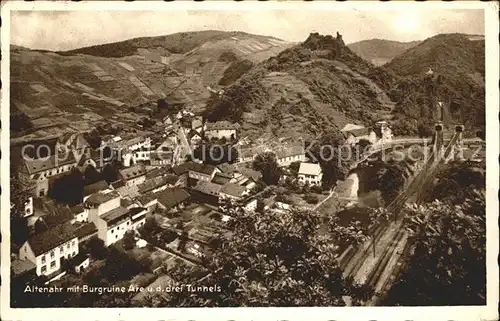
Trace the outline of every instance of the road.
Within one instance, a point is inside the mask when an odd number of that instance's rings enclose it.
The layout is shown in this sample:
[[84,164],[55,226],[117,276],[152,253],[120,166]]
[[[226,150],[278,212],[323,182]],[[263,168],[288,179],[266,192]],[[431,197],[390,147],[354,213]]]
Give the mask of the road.
[[177,153],[177,161],[178,163],[182,163],[184,162],[187,155],[192,155],[192,152],[191,147],[188,141],[183,128],[180,124],[177,124],[178,128],[177,133],[178,139],[179,137],[180,145],[177,147],[180,147]]

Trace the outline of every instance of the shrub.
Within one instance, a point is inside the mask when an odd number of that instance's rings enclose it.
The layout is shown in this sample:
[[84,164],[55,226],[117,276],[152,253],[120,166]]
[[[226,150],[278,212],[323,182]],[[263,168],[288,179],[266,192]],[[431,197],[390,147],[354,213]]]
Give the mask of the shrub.
[[312,204],[317,204],[319,201],[318,197],[316,195],[312,194],[306,194],[303,198],[307,203]]
[[313,193],[320,194],[324,191],[323,190],[320,186],[316,185],[312,185],[314,186],[311,186],[310,191]]
[[126,250],[130,250],[134,248],[135,247],[135,243],[134,234],[132,231],[127,231],[124,235],[122,240],[123,244],[123,248]]

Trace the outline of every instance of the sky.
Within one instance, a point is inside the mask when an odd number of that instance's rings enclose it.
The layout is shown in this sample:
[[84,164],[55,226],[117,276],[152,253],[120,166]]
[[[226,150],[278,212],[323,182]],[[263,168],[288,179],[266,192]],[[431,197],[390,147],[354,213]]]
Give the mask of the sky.
[[334,35],[338,31],[342,34],[345,42],[350,43],[375,38],[402,41],[422,40],[440,33],[453,33],[484,34],[484,15],[483,10],[464,9],[460,10],[430,8],[405,10],[377,11],[367,11],[351,9],[343,11],[307,10],[300,11],[295,10],[237,11],[111,11],[98,12],[78,11],[12,11],[11,16],[11,43],[34,49],[57,50],[69,50],[94,45],[119,41],[137,37],[157,36],[180,32],[206,30],[241,31],[256,34],[276,37],[285,40],[296,42],[304,41],[311,32]]

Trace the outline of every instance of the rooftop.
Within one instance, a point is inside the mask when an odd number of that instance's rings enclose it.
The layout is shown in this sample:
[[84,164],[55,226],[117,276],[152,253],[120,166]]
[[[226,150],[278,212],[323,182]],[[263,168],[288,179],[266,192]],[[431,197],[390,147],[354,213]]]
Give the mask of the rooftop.
[[283,158],[293,156],[301,155],[305,154],[305,149],[303,145],[304,144],[293,144],[291,145],[286,145],[279,147],[275,150],[276,157],[280,159]]
[[95,193],[109,188],[109,186],[106,181],[102,180],[95,183],[87,185],[84,188],[84,196],[87,196]]
[[120,196],[117,191],[112,191],[108,193],[106,193],[98,192],[91,195],[86,199],[85,204],[100,205],[109,201],[116,198],[119,198]]
[[62,244],[67,242],[76,237],[75,230],[71,223],[67,222],[66,223],[55,226],[41,233],[34,235],[28,239],[29,244],[35,255],[38,256],[47,252],[53,249]]
[[317,176],[317,175],[321,174],[321,168],[319,164],[309,163],[301,163],[299,169],[298,174],[311,175]]
[[155,200],[158,198],[157,194],[150,192],[148,193],[147,193],[138,197],[137,200],[142,206],[144,206],[150,202]]
[[138,192],[142,194],[151,191],[156,188],[158,188],[164,186],[168,184],[174,184],[177,182],[177,178],[174,174],[174,176],[162,176],[146,180],[144,183],[138,185]]
[[66,153],[55,154],[45,158],[31,159],[24,159],[25,168],[28,174],[35,174],[44,171],[49,170],[63,166],[63,165],[76,164],[76,160],[71,152]]
[[222,185],[217,184],[215,183],[203,181],[199,181],[194,188],[196,190],[205,194],[212,195],[218,195],[222,188]]
[[236,130],[240,128],[240,125],[237,123],[232,123],[228,121],[218,121],[216,122],[210,123],[206,123],[206,131],[215,130]]
[[185,201],[190,198],[190,194],[183,189],[179,188],[175,187],[177,188],[167,188],[166,190],[156,193],[156,195],[158,198],[158,202],[162,204],[163,206],[167,208],[171,208]]
[[109,225],[110,225],[123,219],[129,214],[129,209],[120,206],[112,210],[101,215],[100,218],[105,221]]
[[237,197],[241,197],[246,190],[247,189],[243,186],[236,184],[232,183],[228,183],[224,185],[223,185],[221,190],[219,191],[222,193]]
[[18,276],[30,271],[36,269],[36,265],[30,261],[28,260],[13,260],[11,263],[11,268],[13,276]]
[[133,166],[119,171],[122,178],[126,180],[132,179],[146,174],[146,170],[144,166],[141,164],[137,164]]
[[212,178],[212,183],[223,185],[230,182],[232,178],[232,175],[223,173],[216,173],[213,179]]
[[262,178],[262,173],[258,171],[252,170],[254,169],[247,168],[241,167],[243,168],[238,168],[237,171],[238,172],[247,177],[251,178],[256,181],[257,181]]
[[358,128],[360,129],[356,129],[345,131],[342,132],[345,138],[346,136],[346,139],[349,135],[350,134],[351,134],[356,137],[364,136],[369,134],[369,130],[366,128]]
[[85,223],[75,224],[75,233],[79,240],[80,239],[86,237],[97,232],[97,228],[93,222],[89,222],[91,223]]
[[356,130],[360,129],[364,129],[365,127],[361,125],[349,124],[351,123],[347,124],[340,130],[343,132]]
[[192,171],[199,173],[210,175],[213,173],[216,168],[215,166],[206,164],[202,164],[191,162],[185,164],[189,164],[189,170]]

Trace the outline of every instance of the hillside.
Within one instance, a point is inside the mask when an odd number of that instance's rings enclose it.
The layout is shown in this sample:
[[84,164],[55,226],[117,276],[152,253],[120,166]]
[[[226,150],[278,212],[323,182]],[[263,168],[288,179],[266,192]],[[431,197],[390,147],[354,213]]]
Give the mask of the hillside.
[[[255,36],[244,33],[207,31],[150,38],[140,38],[118,43],[79,49],[73,52],[59,53],[32,50],[13,46],[11,50],[11,126],[14,131],[11,136],[22,136],[24,140],[57,135],[64,129],[88,130],[100,123],[117,124],[136,124],[142,117],[154,115],[158,99],[165,98],[171,108],[182,107],[205,116],[211,120],[228,119],[242,124],[243,136],[254,138],[289,137],[311,139],[328,132],[337,131],[348,122],[369,126],[381,119],[389,120],[398,135],[415,135],[419,124],[425,123],[432,126],[433,120],[437,120],[437,101],[444,101],[450,125],[465,123],[467,130],[484,129],[484,40],[479,36],[453,35],[439,35],[428,39],[409,49],[382,67],[377,67],[360,57],[344,43],[341,35],[325,36],[313,32],[303,43],[293,44],[271,37]],[[124,57],[107,57],[111,51]],[[222,97],[211,93],[224,89]],[[433,75],[426,74],[430,67]],[[130,49],[120,51],[121,47]]]
[[390,72],[397,75],[398,79],[389,94],[396,103],[395,117],[405,119],[414,123],[420,119],[437,119],[436,109],[437,101],[442,101],[445,105],[445,120],[450,125],[462,123],[471,130],[484,129],[485,121],[485,86],[484,82],[485,68],[485,49],[484,38],[459,34],[444,34],[429,38],[395,58],[384,67]]
[[311,139],[327,132],[340,130],[346,123],[351,122],[363,124],[370,126],[374,121],[390,117],[394,104],[385,93],[384,86],[392,82],[392,77],[382,70],[365,61],[352,52],[345,44],[340,33],[335,37],[313,33],[302,43],[290,48],[252,68],[235,84],[227,89],[222,98],[213,96],[208,105],[207,115],[209,119],[228,119],[242,123],[243,134],[253,138],[284,137],[301,137],[305,139]]
[[350,44],[348,46],[354,53],[377,66],[380,66],[386,64],[394,58],[400,55],[409,49],[419,44],[422,41],[402,42],[380,39],[371,39],[369,40],[365,40]]
[[87,130],[99,122],[118,123],[125,122],[136,123],[139,117],[129,112],[131,107],[146,106],[154,109],[158,99],[165,98],[172,106],[182,106],[195,112],[204,110],[206,100],[210,97],[209,86],[217,89],[223,77],[222,85],[230,85],[241,76],[241,66],[247,68],[274,55],[292,45],[279,39],[236,32],[225,32],[207,31],[201,32],[175,34],[162,37],[132,39],[124,42],[91,47],[61,53],[33,50],[15,46],[11,46],[11,114],[20,119],[18,130],[24,130],[25,117],[33,123],[29,138],[43,137],[57,134],[59,128],[72,128],[76,130]]

